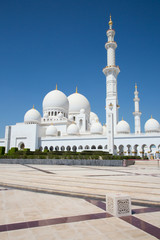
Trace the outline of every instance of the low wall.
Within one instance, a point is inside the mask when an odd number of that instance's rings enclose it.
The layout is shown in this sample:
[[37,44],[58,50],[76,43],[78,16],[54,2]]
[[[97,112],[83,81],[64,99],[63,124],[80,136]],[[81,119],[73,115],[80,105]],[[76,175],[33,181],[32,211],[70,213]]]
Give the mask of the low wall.
[[0,159],[0,164],[36,164],[53,165],[83,165],[100,166],[123,166],[125,167],[129,165],[132,165],[136,162],[133,160],[102,160],[86,159],[88,160],[82,159]]

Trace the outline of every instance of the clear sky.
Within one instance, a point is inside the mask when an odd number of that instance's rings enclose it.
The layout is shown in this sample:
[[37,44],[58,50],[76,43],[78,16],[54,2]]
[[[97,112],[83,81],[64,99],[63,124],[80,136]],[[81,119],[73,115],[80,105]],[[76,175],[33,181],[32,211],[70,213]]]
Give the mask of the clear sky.
[[134,119],[132,113],[134,110],[133,96],[135,82],[137,83],[140,98],[141,122],[142,129],[144,132],[144,122],[152,116],[160,122],[160,111],[159,107],[160,99],[160,31],[160,0],[117,0],[113,1],[103,0],[0,0],[0,79],[1,83],[0,92],[0,137],[4,137],[4,130],[6,125],[13,125],[17,122],[23,122],[25,112],[34,106],[42,115],[42,103],[44,96],[58,84],[58,89],[64,92],[67,96],[75,92],[76,86],[78,86],[78,92],[86,96],[90,102],[92,111],[98,114],[102,124],[105,123],[105,77],[101,70],[107,65],[106,51],[104,47],[107,40],[106,33],[108,27],[109,15],[112,14],[113,26],[116,32],[115,39],[118,45],[116,52],[116,63],[121,69],[118,79],[119,119],[123,118],[129,122],[132,131],[134,131]]

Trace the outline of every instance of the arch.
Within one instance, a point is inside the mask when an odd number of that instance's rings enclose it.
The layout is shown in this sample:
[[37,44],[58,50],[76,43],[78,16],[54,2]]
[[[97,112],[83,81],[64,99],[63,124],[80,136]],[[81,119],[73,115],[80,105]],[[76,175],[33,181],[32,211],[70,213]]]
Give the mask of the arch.
[[100,145],[99,144],[98,149],[103,149],[102,145]]
[[55,151],[59,151],[59,146],[56,146],[55,149]]
[[104,149],[107,149],[109,147],[106,145],[105,144]]
[[82,150],[83,148],[81,144],[78,148],[78,149]]
[[89,146],[87,145],[86,144],[85,149],[89,149]]
[[65,151],[65,147],[63,146],[61,146],[61,151]]
[[153,151],[155,148],[156,150],[156,145],[155,144],[151,144],[150,146],[150,150]]
[[134,144],[133,151],[134,152],[132,152],[134,156],[137,156],[138,150],[139,145],[137,143],[135,146]]
[[50,146],[49,150],[52,151],[53,151],[53,146]]
[[22,150],[25,148],[25,144],[22,142],[20,142],[18,147],[21,151]]
[[57,135],[60,136],[61,136],[61,131],[58,131]]
[[73,121],[75,121],[75,116],[73,116]]
[[117,155],[117,147],[118,146],[114,145],[114,154]]
[[41,147],[43,146],[39,147],[39,151],[43,151],[43,147]]
[[147,157],[148,147],[146,144],[143,144],[142,147],[142,152],[141,150],[142,156],[143,157]]
[[69,151],[71,150],[71,147],[69,146],[67,146],[66,150]]
[[96,147],[97,146],[93,145],[92,144],[91,149],[96,149]]
[[77,147],[74,145],[72,148],[72,149],[75,153],[77,151]]
[[80,130],[83,124],[83,120],[81,118],[79,121],[79,128]]
[[127,146],[128,150],[127,148],[128,154],[129,155],[131,155],[132,151],[132,148],[130,144],[128,144]]
[[119,155],[124,155],[124,147],[125,146],[121,145],[119,147]]

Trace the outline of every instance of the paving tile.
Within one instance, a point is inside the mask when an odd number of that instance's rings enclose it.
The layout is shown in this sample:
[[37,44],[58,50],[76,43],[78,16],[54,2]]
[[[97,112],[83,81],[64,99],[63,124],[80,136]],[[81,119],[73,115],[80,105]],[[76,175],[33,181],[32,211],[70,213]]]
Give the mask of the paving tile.
[[[105,202],[87,201],[84,199],[34,192],[19,190],[5,190],[7,187],[0,187],[0,240],[4,239],[11,240],[27,239],[32,240],[50,239],[87,240],[118,240],[122,239],[133,240],[152,240],[156,238],[135,226],[118,218],[113,217],[105,218]],[[40,188],[46,191],[50,191],[54,190],[78,194],[90,194],[94,196],[104,196],[108,192],[121,192],[128,193],[131,197],[142,200],[147,200],[160,202],[159,170],[154,166],[132,166],[127,168],[117,167],[105,167],[73,166],[53,166],[39,165],[34,169],[18,165],[3,165],[0,169],[0,182],[11,184],[23,185],[27,188],[35,187],[36,191]],[[146,207],[138,206],[131,206],[135,212],[134,217],[156,227],[160,227],[160,211]],[[56,174],[50,174],[46,172],[53,172]],[[39,172],[38,168],[44,170]]]

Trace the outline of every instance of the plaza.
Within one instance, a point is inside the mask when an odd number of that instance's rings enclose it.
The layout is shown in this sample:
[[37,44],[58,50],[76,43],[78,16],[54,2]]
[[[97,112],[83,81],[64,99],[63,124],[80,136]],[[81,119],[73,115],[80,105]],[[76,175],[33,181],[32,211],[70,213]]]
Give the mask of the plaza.
[[[70,240],[75,239],[103,239],[107,240],[126,239],[150,240],[155,239],[160,239],[160,184],[160,169],[156,161],[136,161],[135,165],[127,167],[73,166],[43,165],[26,165],[0,164],[0,171],[0,239],[24,239],[66,239]],[[132,216],[117,218],[106,213],[105,199],[106,193],[123,193],[131,196],[132,208]]]

